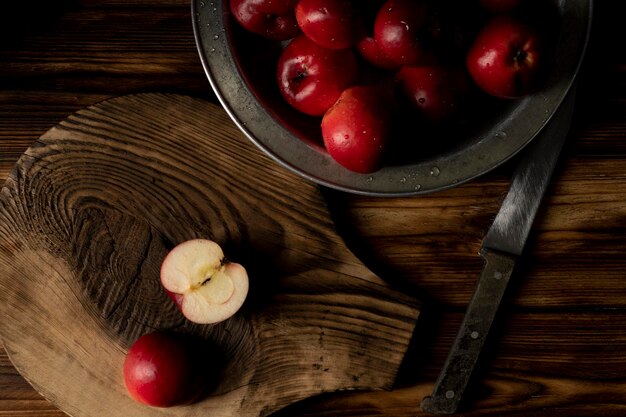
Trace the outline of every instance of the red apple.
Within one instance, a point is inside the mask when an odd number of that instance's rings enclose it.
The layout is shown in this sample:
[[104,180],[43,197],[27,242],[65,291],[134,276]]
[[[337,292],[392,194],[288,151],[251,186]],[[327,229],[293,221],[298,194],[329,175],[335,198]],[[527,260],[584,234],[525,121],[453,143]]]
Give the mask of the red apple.
[[543,59],[542,54],[542,40],[540,34],[531,26],[509,16],[499,16],[491,19],[480,32],[471,46],[466,59],[467,68],[475,83],[484,91],[494,96],[502,98],[515,98],[523,96],[533,91],[538,86]]
[[190,403],[198,399],[207,387],[209,379],[206,374],[206,362],[197,345],[193,344],[192,339],[184,336],[165,332],[154,332],[142,336],[134,343],[127,353],[123,367],[123,374],[126,387],[131,397],[137,401],[144,404],[157,407],[168,407]]
[[302,34],[290,42],[279,58],[277,70],[279,89],[282,95],[289,104],[303,113],[314,116],[322,116],[335,102],[339,97],[341,92],[356,82],[358,75],[358,67],[355,55],[351,49],[334,50],[321,47]]
[[243,304],[248,292],[248,277],[245,269],[240,264],[227,262],[224,257],[223,251],[217,243],[206,239],[193,239],[180,244],[170,251],[162,263],[160,275],[162,285],[180,309],[185,317],[193,322],[204,324],[216,323],[225,320],[235,314]]
[[437,124],[451,120],[459,111],[469,92],[469,82],[465,73],[464,69],[448,66],[434,66],[432,67],[404,67],[399,70],[396,77],[401,92],[426,120],[433,124]]
[[233,16],[238,23],[249,31],[273,40],[285,40],[290,39],[296,36],[301,32],[295,17],[295,7],[297,0],[230,0],[230,9]]
[[379,169],[387,146],[389,133],[391,126],[391,108],[390,101],[384,90],[376,86],[355,86],[344,91],[336,102],[323,117],[321,125],[323,139],[325,146],[331,157],[343,166],[352,171],[362,173],[370,173]]
[[359,39],[356,45],[356,48],[362,58],[374,66],[379,68],[388,70],[396,68],[396,64],[390,60],[382,51],[376,42],[375,38],[373,36],[365,35]]
[[356,42],[356,26],[354,12],[351,0],[300,0],[297,5],[295,11],[296,19],[303,33],[310,39],[321,46],[332,49],[342,49],[350,47]]
[[380,9],[374,23],[374,37],[376,44],[389,61],[393,63],[396,67],[420,65],[432,61],[433,57],[431,52],[425,46],[425,40],[427,36],[428,8],[425,2],[421,0],[388,0]]
[[486,10],[492,13],[506,13],[510,12],[521,5],[524,0],[479,0],[482,7]]
[[378,46],[374,37],[374,24],[377,14],[385,0],[371,0],[369,1],[364,1],[358,11],[357,18],[357,36],[356,49],[360,56],[366,61],[376,67],[384,69],[392,69],[396,68],[395,63],[391,62]]

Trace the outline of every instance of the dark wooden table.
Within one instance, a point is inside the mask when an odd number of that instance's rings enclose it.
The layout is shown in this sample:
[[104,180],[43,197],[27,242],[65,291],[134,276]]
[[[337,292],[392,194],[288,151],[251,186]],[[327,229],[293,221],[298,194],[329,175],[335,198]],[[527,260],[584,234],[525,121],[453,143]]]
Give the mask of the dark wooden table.
[[[541,210],[520,269],[516,276],[464,406],[463,415],[534,416],[626,416],[626,57],[623,45],[626,32],[615,1],[599,0],[596,5],[591,45],[582,71],[574,124],[562,159]],[[83,0],[47,2],[34,0],[17,6],[0,5],[0,177],[4,179],[22,152],[40,135],[74,111],[110,97],[139,92],[174,92],[216,101],[200,65],[192,34],[188,0]],[[512,162],[477,180],[449,191],[423,197],[382,199],[328,193],[329,204],[336,214],[338,228],[355,253],[373,270],[424,302],[415,337],[393,391],[369,393],[350,392],[325,395],[298,403],[279,412],[278,416],[419,416],[419,400],[429,392],[450,345],[482,264],[477,254],[482,237],[498,209],[508,185]],[[36,393],[12,366],[0,343],[0,416],[61,416],[65,415]]]

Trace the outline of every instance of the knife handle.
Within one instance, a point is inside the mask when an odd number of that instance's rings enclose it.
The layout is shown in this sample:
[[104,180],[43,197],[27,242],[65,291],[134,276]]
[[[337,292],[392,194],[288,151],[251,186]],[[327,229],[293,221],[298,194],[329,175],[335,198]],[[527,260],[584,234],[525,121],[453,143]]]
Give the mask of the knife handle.
[[516,257],[484,248],[480,254],[485,259],[485,264],[452,347],[434,387],[432,395],[424,398],[421,404],[422,411],[435,414],[451,414],[455,413],[475,366],[482,347],[495,317],[515,265]]

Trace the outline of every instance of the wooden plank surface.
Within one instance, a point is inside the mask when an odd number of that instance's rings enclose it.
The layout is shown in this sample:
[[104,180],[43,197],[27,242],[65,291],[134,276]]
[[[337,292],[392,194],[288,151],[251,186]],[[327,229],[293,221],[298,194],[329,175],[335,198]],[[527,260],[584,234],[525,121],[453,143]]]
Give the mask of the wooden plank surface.
[[[626,211],[626,55],[620,44],[626,34],[617,2],[595,1],[595,20],[589,52],[583,68],[573,129],[529,244],[522,271],[509,294],[478,377],[473,384],[474,400],[466,404],[464,415],[533,416],[626,416],[626,271]],[[189,5],[187,0],[74,1],[54,2],[28,1],[28,10],[13,11],[15,18],[5,20],[6,13],[0,13],[0,171],[3,179],[29,144],[68,114],[112,96],[154,91],[186,94],[216,102],[198,60],[191,30]],[[403,199],[376,199],[330,193],[329,200],[337,208],[338,226],[348,243],[367,265],[425,302],[413,350],[404,364],[397,390],[391,392],[330,394],[283,409],[276,416],[365,416],[380,415],[398,417],[419,415],[419,400],[429,392],[450,345],[481,264],[476,249],[506,190],[511,163],[480,179],[437,195]],[[64,415],[43,399],[12,368],[4,351],[0,351],[0,416],[58,417]]]

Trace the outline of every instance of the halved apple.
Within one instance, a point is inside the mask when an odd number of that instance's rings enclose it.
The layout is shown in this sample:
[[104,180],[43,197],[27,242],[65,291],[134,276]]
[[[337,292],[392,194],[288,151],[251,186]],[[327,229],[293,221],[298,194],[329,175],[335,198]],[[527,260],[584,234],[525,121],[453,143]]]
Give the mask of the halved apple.
[[227,262],[221,248],[217,243],[207,239],[193,239],[180,244],[170,251],[162,263],[160,275],[162,285],[175,302],[186,318],[195,323],[206,324],[218,323],[234,315],[244,303],[247,295],[249,286],[247,272],[241,264]]

